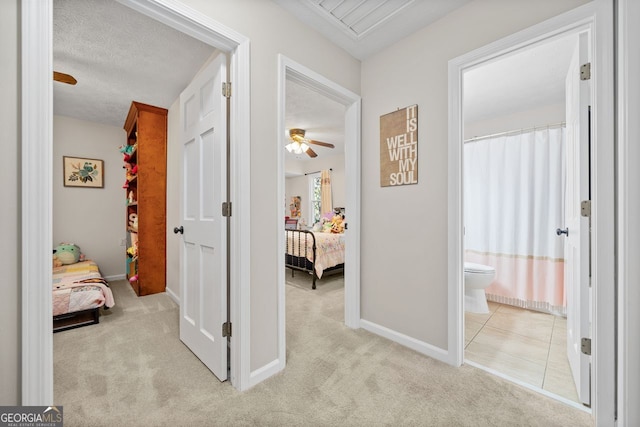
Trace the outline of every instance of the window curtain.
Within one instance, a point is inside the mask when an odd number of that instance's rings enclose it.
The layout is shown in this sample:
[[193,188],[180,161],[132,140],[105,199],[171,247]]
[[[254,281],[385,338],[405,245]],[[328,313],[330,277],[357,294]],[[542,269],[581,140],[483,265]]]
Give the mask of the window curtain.
[[556,228],[564,226],[565,160],[564,148],[565,132],[564,127],[539,129],[514,135],[505,135],[468,142],[464,146],[464,197],[465,261],[493,266],[496,270],[496,279],[486,290],[488,300],[562,315],[566,313],[564,282],[564,240],[555,233]]
[[331,183],[330,172],[329,170],[321,170],[321,205],[322,215],[333,212]]

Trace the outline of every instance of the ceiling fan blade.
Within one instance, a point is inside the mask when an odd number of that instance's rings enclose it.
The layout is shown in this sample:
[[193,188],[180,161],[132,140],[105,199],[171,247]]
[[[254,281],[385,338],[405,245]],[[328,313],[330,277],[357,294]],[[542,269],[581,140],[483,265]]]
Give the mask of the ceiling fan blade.
[[316,153],[310,148],[309,147],[306,151],[306,152],[309,156],[313,158],[317,157],[317,153]]
[[320,141],[312,140],[308,140],[307,138],[306,142],[310,144],[313,144],[330,148],[335,148],[335,146],[333,144]]
[[77,80],[72,76],[68,74],[62,73],[55,71],[53,71],[53,79],[56,81],[73,85],[77,84]]

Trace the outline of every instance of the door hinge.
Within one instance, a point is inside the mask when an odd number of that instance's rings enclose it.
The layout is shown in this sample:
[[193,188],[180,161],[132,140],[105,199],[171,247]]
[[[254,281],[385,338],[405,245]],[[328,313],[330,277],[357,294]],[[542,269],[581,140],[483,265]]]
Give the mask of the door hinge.
[[581,201],[581,216],[584,217],[590,217],[591,215],[591,200],[583,200],[585,201]]
[[227,217],[231,217],[232,215],[232,203],[230,202],[223,202],[222,205],[222,216]]
[[232,335],[232,326],[231,322],[226,322],[222,324],[222,336],[225,337],[231,337]]
[[581,352],[586,355],[591,355],[591,339],[589,338],[582,338],[581,341]]
[[231,83],[229,82],[223,82],[222,85],[222,96],[229,98],[231,97]]
[[591,65],[590,63],[586,63],[580,66],[580,79],[583,80],[590,80],[591,76]]

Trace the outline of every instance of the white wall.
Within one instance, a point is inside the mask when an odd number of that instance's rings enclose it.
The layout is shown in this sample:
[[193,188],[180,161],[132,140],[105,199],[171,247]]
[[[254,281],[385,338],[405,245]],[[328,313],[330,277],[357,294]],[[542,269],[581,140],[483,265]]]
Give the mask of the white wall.
[[3,279],[0,295],[0,405],[16,405],[21,403],[20,338],[21,324],[20,320],[21,266],[21,249],[20,166],[20,128],[19,113],[20,109],[19,92],[19,38],[18,0],[5,0],[0,7],[0,100],[0,115],[2,122],[0,129],[0,141],[2,141],[2,154],[0,158],[0,171],[2,171],[2,208],[0,208],[0,222],[4,227],[0,244],[0,269]]
[[[53,244],[57,245],[61,242],[72,242],[78,245],[87,258],[97,262],[103,276],[116,276],[125,274],[126,247],[120,245],[120,240],[126,237],[126,190],[121,187],[125,180],[122,155],[117,148],[126,142],[124,129],[118,127],[95,123],[63,116],[54,116],[53,129]],[[63,156],[82,157],[104,160],[104,188],[63,187]]]
[[311,225],[309,221],[309,177],[303,174],[315,172],[327,169],[332,169],[331,173],[332,185],[332,198],[334,207],[344,207],[346,199],[345,170],[343,153],[337,155],[318,157],[312,160],[306,161],[287,161],[286,167],[287,171],[294,169],[302,176],[291,177],[285,179],[285,215],[289,214],[289,206],[292,196],[302,196],[302,214],[308,225]]
[[543,126],[555,124],[565,121],[565,106],[562,102],[561,104],[548,105],[526,111],[518,112],[503,116],[475,122],[465,123],[464,128],[464,140],[474,137],[479,137],[498,133]]
[[273,196],[277,193],[277,156],[283,145],[277,140],[277,89],[278,57],[279,53],[313,70],[355,93],[360,93],[360,62],[350,56],[271,1],[259,0],[182,0],[188,5],[251,39],[251,159],[247,159],[251,165],[251,247],[250,326],[251,370],[254,371],[278,359],[277,311],[278,307],[277,276],[277,253],[274,249],[278,238],[277,227],[281,220],[277,215],[278,200]]
[[[417,32],[362,63],[363,130],[362,183],[361,310],[363,319],[414,339],[424,344],[446,350],[448,308],[447,255],[448,192],[447,187],[448,61],[463,54],[585,3],[585,0],[551,0],[532,2],[525,1],[477,0],[466,5],[426,28]],[[381,188],[379,184],[379,119],[382,115],[411,104],[419,104],[419,184],[409,186]],[[389,223],[391,217],[398,220],[392,227],[382,230],[380,224]]]

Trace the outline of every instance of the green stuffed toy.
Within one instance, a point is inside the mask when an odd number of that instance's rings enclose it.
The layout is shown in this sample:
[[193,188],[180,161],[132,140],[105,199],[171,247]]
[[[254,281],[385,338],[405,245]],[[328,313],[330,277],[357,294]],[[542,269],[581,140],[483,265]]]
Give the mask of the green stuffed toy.
[[59,261],[64,265],[77,263],[82,257],[83,260],[85,255],[81,254],[80,248],[76,245],[72,243],[62,243],[55,248],[55,252]]

